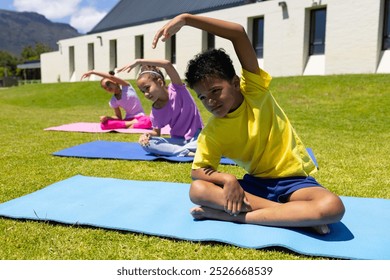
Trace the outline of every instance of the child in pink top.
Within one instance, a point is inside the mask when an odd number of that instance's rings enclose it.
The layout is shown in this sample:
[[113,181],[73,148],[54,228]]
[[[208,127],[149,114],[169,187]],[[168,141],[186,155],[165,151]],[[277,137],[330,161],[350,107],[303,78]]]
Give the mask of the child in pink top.
[[[193,156],[196,149],[198,135],[203,126],[200,114],[190,93],[182,81],[177,71],[169,61],[165,60],[156,60],[138,59],[118,70],[119,72],[124,71],[130,72],[136,65],[142,65],[140,74],[137,79],[137,85],[144,94],[146,98],[153,102],[151,115],[150,116],[153,128],[152,132],[141,136],[139,142],[146,151],[153,154],[168,156]],[[166,138],[160,137],[162,128],[168,124],[171,129],[171,138]],[[159,68],[164,68],[172,83],[167,86],[163,75]]]
[[[83,74],[81,79],[89,77],[92,74],[102,77],[101,81],[100,81],[102,88],[113,95],[109,102],[110,107],[114,109],[115,116],[100,116],[101,128],[104,130],[124,128],[128,128],[151,129],[151,124],[150,117],[145,115],[145,114],[140,101],[133,87],[127,82],[119,78],[114,76],[114,72],[112,71],[108,74],[92,70]],[[121,107],[125,112],[125,116],[123,119],[122,117]]]

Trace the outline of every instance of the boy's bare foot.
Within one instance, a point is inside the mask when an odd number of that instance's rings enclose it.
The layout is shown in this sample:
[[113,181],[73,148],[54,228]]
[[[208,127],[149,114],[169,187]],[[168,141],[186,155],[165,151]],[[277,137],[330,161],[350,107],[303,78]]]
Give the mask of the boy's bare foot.
[[245,216],[241,214],[237,215],[231,215],[227,213],[224,211],[211,208],[203,206],[199,206],[191,209],[190,212],[193,217],[198,220],[209,219],[228,221],[245,223]]
[[317,233],[322,235],[330,233],[330,230],[328,226],[326,225],[320,225],[318,226],[312,227],[313,230]]
[[[240,214],[236,216],[232,215],[229,214],[223,211],[203,206],[202,207],[198,206],[197,207],[193,207],[190,211],[191,215],[197,220],[210,219],[228,221],[245,223],[245,215]],[[318,226],[310,227],[313,231],[317,233],[322,235],[330,233],[330,228],[326,225],[320,225]]]
[[193,207],[190,211],[191,215],[195,218],[194,219],[200,220],[207,219],[215,219],[214,217],[218,216],[215,213],[213,216],[212,212],[217,211],[219,211],[210,208],[204,207]]

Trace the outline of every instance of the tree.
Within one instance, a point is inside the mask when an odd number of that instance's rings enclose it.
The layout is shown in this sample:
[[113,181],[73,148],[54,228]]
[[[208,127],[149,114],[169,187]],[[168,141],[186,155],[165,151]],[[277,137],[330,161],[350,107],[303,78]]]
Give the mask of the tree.
[[[5,51],[0,50],[0,78],[6,76],[10,77],[11,76],[17,76],[22,77],[21,69],[17,69],[17,65],[26,61],[39,60],[42,53],[53,51],[50,47],[42,43],[37,43],[34,47],[30,46],[24,47],[20,55],[21,59]],[[34,72],[38,73],[32,73],[36,76],[40,76],[40,69],[32,70],[30,71]]]
[[[40,55],[43,53],[48,52],[53,50],[48,46],[42,43],[36,43],[35,47],[29,46],[24,47],[21,53],[21,57],[23,62],[33,61],[36,60],[40,60]],[[18,76],[23,76],[23,79],[34,80],[40,80],[41,76],[41,73],[40,68],[33,68],[31,69],[22,69],[18,72]]]
[[40,59],[40,55],[43,53],[52,51],[52,49],[48,46],[42,43],[36,43],[35,47],[32,47],[31,45],[24,47],[21,53],[22,60],[25,61],[38,60]]
[[1,51],[0,49],[0,77],[9,76],[14,76],[16,75],[17,67],[18,62],[19,64],[19,59],[11,54],[5,51]]

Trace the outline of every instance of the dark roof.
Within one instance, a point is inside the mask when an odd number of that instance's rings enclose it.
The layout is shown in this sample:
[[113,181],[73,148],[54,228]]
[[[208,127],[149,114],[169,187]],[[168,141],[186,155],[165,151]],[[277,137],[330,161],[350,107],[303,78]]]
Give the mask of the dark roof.
[[190,13],[194,14],[223,9],[246,4],[257,1],[239,0],[140,0],[120,0],[118,3],[88,34],[112,30],[149,23],[166,19],[170,19],[181,13]]
[[26,61],[22,64],[18,64],[17,67],[17,68],[22,69],[36,69],[41,68],[41,65],[40,60],[32,60],[30,61]]

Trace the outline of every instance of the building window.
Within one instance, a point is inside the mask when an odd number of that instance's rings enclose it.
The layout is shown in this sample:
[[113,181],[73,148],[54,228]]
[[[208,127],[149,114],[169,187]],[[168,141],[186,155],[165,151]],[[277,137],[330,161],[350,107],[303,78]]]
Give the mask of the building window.
[[69,49],[69,73],[71,77],[75,71],[75,50],[74,46],[70,46]]
[[253,20],[253,40],[252,44],[257,56],[257,58],[263,58],[264,42],[264,18],[256,18],[254,19]]
[[172,64],[176,64],[176,35],[173,35],[170,40],[170,60]]
[[166,56],[165,56],[167,60],[168,60],[173,64],[177,63],[176,62],[176,35],[174,35],[167,41],[166,42],[166,47],[165,52],[166,50]]
[[95,69],[94,52],[94,43],[89,43],[88,46],[88,70],[92,70]]
[[202,51],[213,49],[215,49],[215,35],[206,31],[203,31],[202,34]]
[[144,36],[142,35],[135,37],[135,58],[144,58]]
[[325,52],[325,44],[326,22],[326,10],[325,8],[323,9],[319,9],[313,10],[311,11],[310,24],[310,38],[309,55],[317,55],[324,54]]
[[209,33],[207,31],[207,49],[214,49],[215,47],[215,35],[211,33]]
[[384,25],[383,28],[383,44],[382,49],[385,50],[389,50],[390,48],[390,0],[386,0],[385,3]]
[[114,70],[117,66],[117,40],[110,40],[109,50],[110,54],[110,70]]

